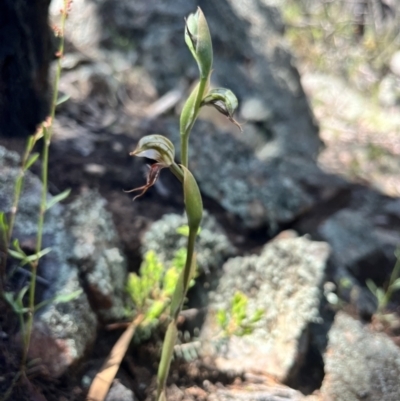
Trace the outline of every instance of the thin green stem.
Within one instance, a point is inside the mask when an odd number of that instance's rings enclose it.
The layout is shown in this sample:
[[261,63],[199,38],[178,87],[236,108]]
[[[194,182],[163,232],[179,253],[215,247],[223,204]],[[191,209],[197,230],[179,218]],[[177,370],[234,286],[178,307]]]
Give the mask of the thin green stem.
[[[64,33],[67,16],[69,1],[64,0],[64,6],[61,12],[61,26],[59,32],[59,36],[60,40],[57,55],[58,59],[55,74],[53,89],[53,93],[49,119],[43,125],[43,140],[42,167],[42,191],[38,222],[36,245],[36,251],[37,255],[41,251],[43,239],[43,234],[45,214],[47,206],[48,178],[49,151],[53,129],[53,123],[57,104],[58,94],[58,90],[62,67],[61,63],[64,52]],[[26,327],[26,341],[24,345],[24,349],[22,361],[22,368],[26,365],[27,358],[33,326],[33,321],[35,305],[36,279],[39,261],[38,259],[31,264],[32,276],[30,281],[29,296],[29,309]]]
[[40,132],[37,133],[28,138],[20,169],[16,180],[14,189],[13,202],[10,211],[8,222],[8,229],[4,237],[4,255],[2,258],[0,266],[0,296],[3,296],[4,292],[5,281],[6,271],[6,265],[8,257],[8,249],[10,245],[19,203],[21,196],[27,163],[34,147],[36,143],[40,136]]
[[204,97],[204,93],[208,85],[209,77],[201,77],[198,87],[197,94],[194,106],[194,112],[192,116],[192,119],[190,123],[186,128],[185,132],[181,132],[181,162],[183,166],[188,167],[188,148],[189,138],[191,131],[198,116],[201,106],[201,102]]
[[171,171],[177,178],[182,184],[183,182],[183,172],[179,166],[175,163],[174,163],[169,167]]
[[[187,248],[187,253],[185,265],[183,272],[183,291],[180,295],[180,303],[168,327],[166,335],[163,343],[162,354],[158,370],[157,379],[157,396],[156,400],[159,401],[166,399],[165,394],[165,389],[172,359],[173,351],[176,340],[178,329],[178,320],[189,285],[190,281],[192,278],[192,270],[195,241],[197,234],[197,230],[190,229],[189,234]],[[178,292],[182,291],[182,287],[177,286],[174,292]]]
[[193,123],[194,125],[195,120],[197,117],[200,110],[201,105],[201,101],[202,101],[204,97],[204,93],[208,85],[209,77],[210,76],[205,76],[207,77],[201,77],[200,80],[198,93],[196,99],[195,106],[196,114]]
[[[195,231],[189,228],[189,232],[187,248],[187,253],[184,270],[183,277],[184,292],[182,301],[180,307],[182,310],[183,302],[184,298],[188,289],[191,278],[192,280],[193,266],[193,261],[195,242],[197,235],[197,230]],[[181,313],[179,309],[178,314]]]
[[384,305],[382,305],[382,310],[386,309],[387,306],[392,296],[394,291],[393,284],[400,274],[400,258],[397,258],[396,264],[395,265],[392,271],[386,293],[384,299]]
[[186,135],[181,137],[181,162],[186,168],[188,165],[188,145],[189,135]]

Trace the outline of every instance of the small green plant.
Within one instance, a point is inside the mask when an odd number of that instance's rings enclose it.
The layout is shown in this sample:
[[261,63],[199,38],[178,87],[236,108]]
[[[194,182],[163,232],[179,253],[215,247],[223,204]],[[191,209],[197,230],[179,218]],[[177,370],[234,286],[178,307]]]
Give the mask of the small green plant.
[[[180,275],[185,265],[186,257],[186,249],[182,248],[177,250],[171,263],[168,267],[162,264],[153,250],[148,251],[145,255],[138,274],[134,273],[129,273],[127,284],[127,291],[131,298],[135,306],[135,312],[140,313],[144,315],[144,321],[141,325],[142,327],[149,323],[157,321],[168,308],[177,283]],[[194,278],[189,284],[189,288],[194,285]]]
[[377,302],[377,316],[383,317],[387,309],[388,304],[392,297],[394,292],[400,290],[400,248],[398,248],[395,253],[397,260],[395,265],[390,276],[386,289],[378,287],[372,280],[368,279],[365,283],[371,292],[376,298]]
[[172,268],[164,269],[153,253],[148,253],[138,275],[131,275],[128,282],[128,290],[137,308],[137,314],[113,348],[103,367],[93,381],[87,397],[92,401],[103,401],[107,393],[121,361],[136,330],[153,318],[160,318],[161,314],[168,309],[166,316],[167,328],[161,352],[161,358],[158,369],[156,401],[166,401],[166,383],[175,346],[178,336],[178,319],[184,303],[188,289],[192,285],[196,270],[195,241],[200,229],[203,211],[202,198],[196,181],[188,166],[188,152],[189,136],[202,106],[212,106],[240,128],[233,116],[238,104],[236,97],[230,90],[223,88],[210,89],[210,78],[212,70],[213,54],[211,38],[207,22],[200,8],[196,12],[187,18],[184,34],[186,43],[198,65],[199,73],[199,81],[184,104],[180,118],[180,134],[181,164],[175,163],[175,147],[169,139],[161,135],[151,135],[143,137],[130,155],[138,157],[145,157],[156,161],[149,168],[146,184],[126,192],[139,192],[133,199],[134,200],[143,195],[157,180],[162,169],[168,168],[182,184],[185,209],[187,220],[187,227],[180,227],[179,232],[187,237],[187,246],[175,255]]
[[[42,249],[43,237],[44,219],[46,212],[57,203],[68,197],[70,190],[65,191],[49,199],[48,194],[48,173],[49,151],[53,130],[53,123],[57,106],[66,101],[66,97],[58,98],[58,89],[61,72],[61,62],[64,52],[64,35],[65,25],[71,6],[71,0],[64,0],[61,11],[61,26],[54,31],[59,38],[59,45],[55,56],[58,58],[49,117],[41,124],[36,133],[28,138],[19,173],[15,183],[13,201],[9,214],[0,211],[0,295],[8,303],[19,318],[23,344],[23,348],[20,373],[13,382],[11,386],[1,399],[3,401],[11,396],[13,387],[21,375],[26,378],[27,358],[33,326],[34,313],[49,302],[68,302],[79,295],[81,291],[65,295],[60,295],[35,305],[35,297],[38,265],[41,258],[52,250],[49,248]],[[42,190],[37,229],[35,252],[31,255],[27,255],[20,246],[18,240],[11,242],[19,204],[21,197],[25,174],[40,157],[42,162],[41,167]],[[7,258],[10,256],[20,261],[20,269],[24,264],[30,267],[30,280],[28,285],[24,287],[16,294],[5,290],[7,278],[6,270]],[[41,138],[43,145],[42,153],[32,153],[35,146]]]
[[157,390],[156,401],[166,401],[166,383],[169,372],[172,356],[178,333],[177,324],[187,291],[193,278],[196,264],[195,259],[194,247],[197,234],[199,230],[203,211],[202,200],[197,183],[188,166],[188,150],[189,136],[202,106],[213,106],[230,120],[239,126],[233,117],[238,104],[236,97],[230,90],[223,88],[209,89],[213,60],[213,52],[211,38],[207,22],[200,8],[195,13],[190,15],[187,19],[184,33],[185,41],[188,47],[197,63],[199,71],[199,81],[185,103],[180,118],[181,165],[175,162],[175,149],[170,140],[160,135],[152,135],[142,138],[131,155],[155,160],[149,171],[146,184],[141,187],[133,189],[129,192],[140,191],[134,199],[144,194],[156,181],[162,168],[169,168],[182,184],[185,209],[188,221],[188,240],[184,267],[178,278],[171,300],[169,308],[169,323],[164,340],[157,377]]
[[251,315],[249,314],[248,307],[248,297],[243,293],[239,291],[236,291],[231,301],[229,310],[221,309],[217,311],[216,316],[217,321],[222,331],[224,337],[229,337],[233,335],[239,336],[241,337],[250,334],[254,331],[256,324],[260,321],[264,314],[264,309],[258,309]]

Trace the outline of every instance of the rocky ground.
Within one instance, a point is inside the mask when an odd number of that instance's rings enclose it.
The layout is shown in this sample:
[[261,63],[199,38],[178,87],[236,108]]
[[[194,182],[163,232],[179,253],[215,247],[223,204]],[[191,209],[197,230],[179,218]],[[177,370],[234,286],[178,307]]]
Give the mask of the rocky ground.
[[[213,39],[215,58],[212,84],[231,88],[239,98],[238,120],[243,124],[243,133],[212,110],[204,110],[192,134],[190,164],[204,197],[205,215],[197,246],[199,274],[183,314],[181,342],[177,348],[167,394],[171,400],[357,401],[400,400],[400,339],[399,298],[394,294],[386,308],[377,314],[377,299],[365,285],[369,279],[385,289],[396,261],[394,252],[400,241],[398,104],[388,80],[398,81],[394,52],[386,57],[389,68],[382,77],[377,66],[366,75],[364,58],[350,79],[325,61],[334,59],[332,48],[323,51],[317,35],[310,41],[304,27],[314,27],[314,21],[288,1],[246,0],[147,2],[124,0],[75,0],[67,29],[67,49],[60,89],[71,98],[58,109],[50,158],[50,197],[70,187],[73,191],[67,201],[48,211],[44,245],[55,250],[43,258],[39,269],[38,301],[82,288],[80,296],[66,304],[51,303],[37,314],[30,349],[33,364],[26,382],[17,382],[10,400],[66,401],[84,400],[89,386],[122,331],[120,323],[127,322],[126,305],[130,305],[125,289],[127,273],[138,271],[146,251],[153,249],[165,265],[185,243],[176,230],[184,223],[181,189],[173,176],[164,170],[156,186],[135,202],[123,191],[144,184],[146,164],[127,156],[142,136],[158,132],[178,143],[178,113],[198,73],[183,40],[183,18],[200,5],[208,20]],[[108,395],[107,401],[151,400],[162,337],[162,325],[148,337],[134,340]],[[4,304],[0,318],[0,395],[5,393],[18,371],[20,342],[16,317]],[[40,194],[39,164],[27,176],[15,230],[24,250],[32,252]],[[0,138],[0,210],[9,211],[24,140]],[[238,291],[248,297],[247,316],[263,311],[250,332],[243,336],[228,326],[226,334],[216,318],[221,309],[230,314],[232,299]],[[30,277],[20,268],[10,279],[9,291],[19,291]],[[376,86],[359,84],[372,74],[377,76]],[[319,22],[329,31],[332,20]],[[380,96],[369,96],[377,86]],[[59,7],[55,1],[52,10],[55,16]]]

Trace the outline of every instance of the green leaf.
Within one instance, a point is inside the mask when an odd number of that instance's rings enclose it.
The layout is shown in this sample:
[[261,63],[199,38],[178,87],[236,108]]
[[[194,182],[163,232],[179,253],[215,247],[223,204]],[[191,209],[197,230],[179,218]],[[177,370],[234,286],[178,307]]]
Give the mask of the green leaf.
[[132,300],[137,308],[141,308],[144,304],[144,300],[142,296],[141,285],[141,281],[138,275],[134,273],[130,273],[128,276],[127,287],[128,294],[130,295]]
[[76,290],[76,291],[65,294],[60,294],[55,296],[52,300],[55,304],[63,303],[67,303],[73,300],[78,298],[83,292],[83,290],[81,289]]
[[49,299],[45,300],[41,302],[35,306],[35,311],[36,311],[47,305],[52,303],[56,304],[61,303],[67,303],[79,297],[83,292],[83,291],[84,290],[80,289],[78,290],[70,293],[57,295]]
[[4,212],[0,212],[0,230],[4,232],[7,232],[9,228],[6,215]]
[[376,296],[377,288],[376,284],[370,279],[367,279],[366,282],[367,287],[374,296]]
[[146,319],[151,319],[149,320],[158,319],[164,311],[166,307],[166,303],[165,301],[157,300],[155,301],[154,301],[146,313]]
[[0,245],[4,247],[5,249],[8,245],[8,238],[9,232],[8,234],[9,229],[9,225],[7,221],[7,218],[4,212],[0,212]]
[[70,95],[66,94],[63,95],[57,99],[56,106],[58,106],[70,99]]
[[[189,226],[187,225],[182,225],[176,229],[176,232],[181,235],[187,237],[189,236]],[[197,234],[199,235],[201,232],[201,227],[199,227]]]
[[29,311],[29,308],[25,308],[23,305],[23,298],[29,288],[29,286],[24,286],[19,292],[16,298],[15,299],[14,293],[10,292],[5,292],[4,295],[5,300],[8,302],[13,309],[16,314],[21,315]]
[[381,288],[377,288],[376,292],[376,296],[378,301],[379,306],[382,308],[384,308],[386,305],[385,297],[385,293],[383,289]]
[[9,249],[8,252],[9,255],[16,259],[21,260],[23,260],[28,256],[24,253],[19,252],[21,251],[15,251],[11,249]]
[[14,310],[14,306],[13,306],[15,301],[14,300],[14,294],[11,292],[4,292],[4,298],[13,308]]
[[25,165],[24,168],[25,172],[27,170],[36,162],[40,155],[39,153],[35,153],[30,156]]
[[179,273],[177,269],[173,267],[174,268],[169,268],[166,272],[163,279],[162,289],[165,296],[170,297],[173,295],[175,288],[179,278]]
[[28,290],[29,289],[29,285],[26,285],[20,290],[16,299],[17,304],[22,308],[23,306],[23,298]]
[[256,323],[261,320],[265,313],[263,309],[257,309],[253,315],[249,320],[249,323]]
[[175,252],[172,264],[178,271],[178,272],[182,271],[184,267],[186,262],[187,252],[186,248],[180,248]]
[[187,225],[183,225],[179,227],[176,230],[177,233],[183,236],[184,236],[188,237],[189,233],[189,226]]
[[12,243],[15,249],[21,253],[25,255],[25,254],[21,248],[19,244],[19,240],[18,239],[14,239],[14,241]]
[[33,146],[35,141],[35,137],[36,136],[32,135],[28,137],[26,148],[28,149],[32,149]]
[[68,189],[64,191],[57,195],[52,197],[49,202],[47,202],[46,206],[46,210],[48,210],[56,204],[64,200],[70,195],[71,189]]
[[34,262],[38,260],[42,257],[50,252],[51,252],[52,248],[48,247],[49,248],[46,248],[37,253],[27,256],[22,260],[21,266],[22,266],[28,263]]
[[218,323],[223,330],[225,330],[228,325],[228,315],[226,311],[221,309],[222,310],[218,310],[216,314],[216,318]]
[[239,291],[237,291],[234,295],[232,302],[231,311],[232,318],[238,327],[239,326],[240,326],[245,319],[247,314],[247,310],[248,300],[247,296],[243,293]]
[[183,186],[185,207],[188,220],[188,225],[191,231],[197,233],[201,223],[203,211],[203,207],[201,195],[196,181],[192,174],[185,166],[181,165],[184,175]]
[[164,267],[153,250],[149,250],[145,255],[144,260],[140,268],[140,273],[141,287],[142,295],[143,299],[150,298],[154,298],[155,295],[159,293],[162,276],[164,271]]
[[396,290],[400,289],[400,278],[398,278],[390,285],[392,286],[390,286],[392,290]]

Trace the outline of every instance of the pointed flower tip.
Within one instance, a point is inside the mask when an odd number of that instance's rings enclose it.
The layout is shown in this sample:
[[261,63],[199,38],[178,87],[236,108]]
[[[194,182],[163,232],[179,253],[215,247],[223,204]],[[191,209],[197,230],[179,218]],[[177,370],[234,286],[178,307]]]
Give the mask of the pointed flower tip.
[[211,36],[205,16],[199,6],[195,13],[189,15],[186,20],[185,31],[185,41],[197,63],[201,74],[204,77],[208,77],[212,68],[213,54]]
[[214,88],[216,89],[211,89],[203,99],[201,105],[203,106],[205,105],[212,106],[225,116],[243,132],[241,125],[233,118],[233,116],[238,106],[238,101],[235,95],[231,90],[224,88]]
[[154,160],[159,163],[164,165],[165,167],[169,167],[174,161],[175,154],[175,150],[173,145],[171,141],[167,138],[161,135],[155,135],[144,136],[139,142],[135,150],[129,153],[131,156],[144,157]]
[[134,200],[144,195],[149,188],[154,185],[158,178],[162,168],[169,167],[174,163],[175,150],[171,141],[167,138],[161,135],[151,135],[141,138],[135,150],[129,153],[131,156],[144,157],[157,161],[149,167],[146,185],[124,192],[129,193],[138,191],[142,191],[132,199]]

